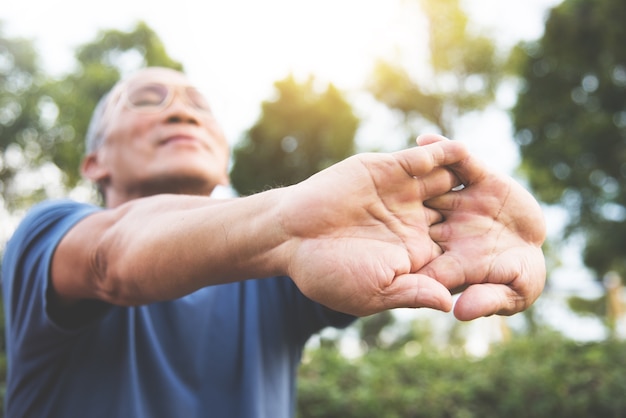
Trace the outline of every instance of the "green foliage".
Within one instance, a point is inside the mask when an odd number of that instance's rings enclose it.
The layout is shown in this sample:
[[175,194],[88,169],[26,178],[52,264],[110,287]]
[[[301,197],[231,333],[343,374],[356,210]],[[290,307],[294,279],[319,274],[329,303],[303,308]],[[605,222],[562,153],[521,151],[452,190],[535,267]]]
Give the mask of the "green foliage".
[[24,39],[14,39],[3,37],[2,22],[0,22],[0,88],[2,92],[2,98],[0,104],[1,113],[0,124],[0,149],[4,152],[13,141],[10,137],[15,136],[21,137],[20,132],[31,127],[37,119],[36,114],[33,110],[36,103],[36,98],[33,94],[39,81],[40,72],[37,58],[32,41]]
[[591,315],[601,317],[605,316],[607,309],[607,295],[603,295],[598,298],[592,299],[577,297],[572,297],[568,298],[567,302],[570,309],[575,312],[579,314],[586,315]]
[[566,234],[577,234],[585,239],[584,262],[601,278],[607,271],[614,270],[624,277],[626,271],[626,172],[626,50],[623,46],[626,38],[626,4],[621,0],[567,0],[550,12],[541,41],[519,45],[518,60],[521,75],[525,83],[513,112],[517,140],[523,161],[522,168],[537,196],[546,202],[561,205],[570,213]]
[[391,311],[383,311],[383,312],[360,319],[355,326],[359,331],[360,342],[365,345],[369,349],[382,347],[383,343],[381,340],[381,334],[384,330],[392,325],[395,321],[394,317]]
[[14,180],[18,172],[27,168],[39,165],[44,159],[44,155],[39,145],[38,140],[44,129],[40,115],[41,111],[40,107],[42,96],[41,87],[43,79],[38,60],[32,41],[25,39],[14,39],[5,37],[0,23],[0,193],[7,207],[11,209],[30,203],[17,188]]
[[[496,88],[504,70],[505,61],[498,56],[494,42],[484,35],[473,33],[468,26],[468,18],[460,7],[458,0],[419,0],[429,23],[429,59],[432,76],[419,78],[396,64],[382,61],[377,64],[369,88],[377,99],[392,109],[397,110],[405,116],[408,125],[421,129],[426,125],[435,125],[445,135],[451,136],[453,130],[453,126],[460,116],[466,113],[483,109],[493,101]],[[417,132],[410,132],[412,142]]]
[[298,83],[292,75],[275,83],[276,99],[263,102],[261,116],[254,126],[249,130],[243,140],[234,150],[234,164],[231,171],[232,184],[239,193],[246,195],[273,187],[294,184],[337,162],[346,158],[354,153],[354,138],[358,125],[358,120],[342,93],[331,84],[321,91],[316,90],[315,81],[312,77],[303,83]]
[[354,360],[349,360],[341,356],[335,348],[326,346],[310,352],[300,371],[298,417],[357,417],[361,418],[438,417],[512,417],[587,417],[594,416],[619,417],[626,409],[626,400],[623,396],[626,385],[626,376],[623,372],[626,366],[626,342],[615,342],[579,344],[551,334],[543,334],[532,338],[520,338],[494,348],[491,354],[479,359],[464,355],[452,355],[435,347],[424,346],[418,354],[401,346],[394,350],[376,350]]

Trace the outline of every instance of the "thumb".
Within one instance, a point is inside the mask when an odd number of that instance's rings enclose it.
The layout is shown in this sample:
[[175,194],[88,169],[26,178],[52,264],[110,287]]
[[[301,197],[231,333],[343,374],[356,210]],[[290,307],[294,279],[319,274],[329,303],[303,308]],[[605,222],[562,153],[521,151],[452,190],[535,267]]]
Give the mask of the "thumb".
[[384,300],[385,309],[400,308],[420,308],[424,307],[449,312],[452,308],[452,297],[448,289],[443,285],[431,277],[422,274],[411,273],[399,275],[395,278],[391,285],[385,289]]
[[423,146],[442,141],[449,140],[449,139],[441,135],[435,134],[421,134],[423,135],[419,135],[416,139],[416,142],[418,146]]

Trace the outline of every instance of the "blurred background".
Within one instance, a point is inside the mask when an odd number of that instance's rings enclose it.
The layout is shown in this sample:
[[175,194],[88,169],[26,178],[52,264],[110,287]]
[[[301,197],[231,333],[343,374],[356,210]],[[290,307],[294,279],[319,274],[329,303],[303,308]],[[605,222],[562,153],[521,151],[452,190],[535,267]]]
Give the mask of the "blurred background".
[[[236,193],[248,194],[276,186],[292,184],[356,152],[391,151],[411,146],[419,133],[437,132],[465,143],[491,167],[511,175],[528,187],[543,205],[550,235],[544,247],[548,265],[548,282],[545,292],[530,310],[509,318],[492,317],[461,324],[449,314],[420,310],[399,310],[365,318],[346,331],[327,331],[309,343],[300,375],[298,417],[349,417],[626,416],[626,356],[623,279],[626,268],[626,2],[622,0],[320,0],[199,2],[180,0],[174,4],[115,0],[99,5],[73,0],[46,2],[23,0],[4,5],[0,11],[0,252],[26,210],[41,199],[66,197],[98,203],[97,192],[77,174],[87,123],[97,100],[123,75],[150,64],[182,69],[208,98],[232,145],[231,185]],[[0,361],[0,377],[3,382],[7,362]]]

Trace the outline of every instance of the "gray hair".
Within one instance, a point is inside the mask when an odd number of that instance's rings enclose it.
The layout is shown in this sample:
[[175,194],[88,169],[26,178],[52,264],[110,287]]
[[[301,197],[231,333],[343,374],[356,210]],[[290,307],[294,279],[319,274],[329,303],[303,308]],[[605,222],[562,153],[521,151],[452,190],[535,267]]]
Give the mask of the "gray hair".
[[86,154],[90,154],[98,150],[104,142],[104,115],[111,95],[111,91],[108,91],[98,102],[93,112],[86,134],[85,140]]

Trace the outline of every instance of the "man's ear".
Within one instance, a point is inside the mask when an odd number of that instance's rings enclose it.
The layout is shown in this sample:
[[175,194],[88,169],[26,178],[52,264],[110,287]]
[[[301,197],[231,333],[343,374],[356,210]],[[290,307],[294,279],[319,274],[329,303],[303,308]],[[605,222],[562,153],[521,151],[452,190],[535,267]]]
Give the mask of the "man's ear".
[[82,175],[94,183],[100,184],[109,177],[109,172],[107,168],[103,165],[99,159],[98,151],[90,154],[88,154],[83,160],[81,164],[81,171]]

